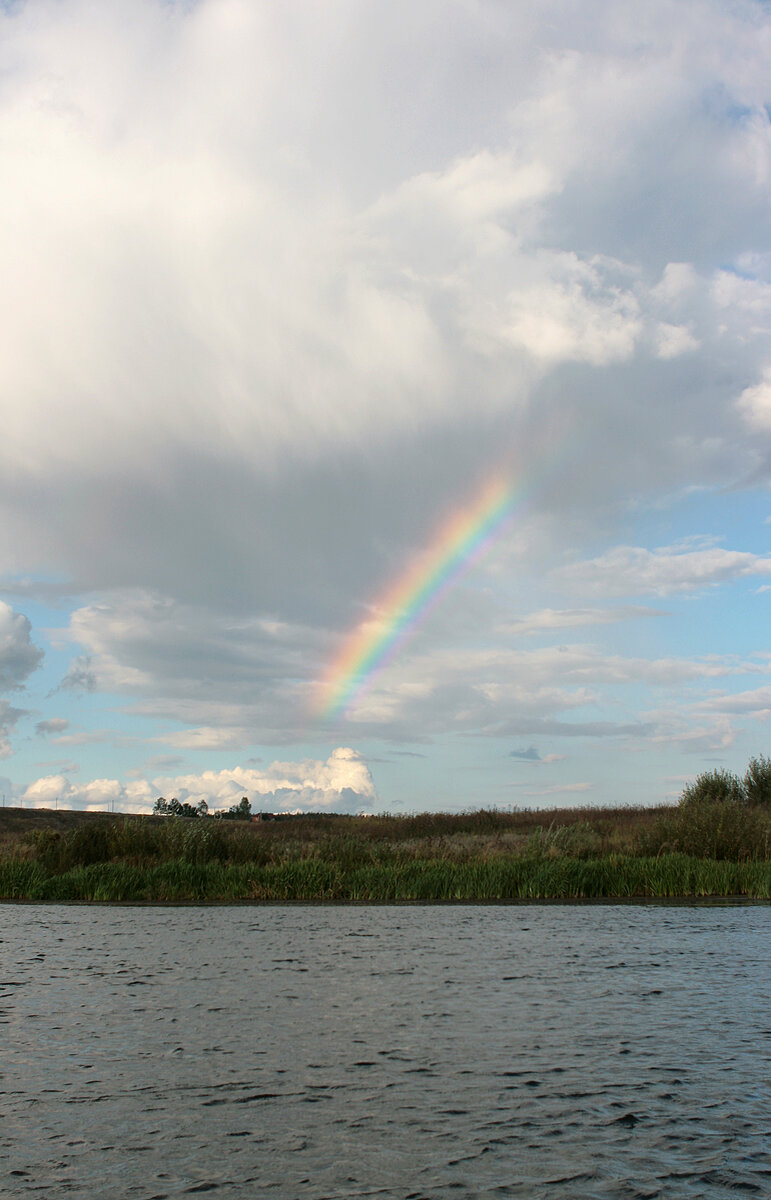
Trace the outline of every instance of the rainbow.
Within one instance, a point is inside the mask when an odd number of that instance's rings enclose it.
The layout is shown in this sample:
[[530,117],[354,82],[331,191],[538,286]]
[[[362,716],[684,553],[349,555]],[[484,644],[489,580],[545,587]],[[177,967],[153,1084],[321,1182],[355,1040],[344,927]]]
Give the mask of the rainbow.
[[324,717],[334,718],[348,713],[362,694],[370,687],[377,673],[391,662],[455,583],[481,556],[499,534],[511,511],[516,494],[509,482],[500,477],[487,482],[466,507],[454,513],[439,528],[431,543],[390,586],[372,607],[376,615],[366,620],[347,637],[339,654],[332,662],[318,690],[318,710]]

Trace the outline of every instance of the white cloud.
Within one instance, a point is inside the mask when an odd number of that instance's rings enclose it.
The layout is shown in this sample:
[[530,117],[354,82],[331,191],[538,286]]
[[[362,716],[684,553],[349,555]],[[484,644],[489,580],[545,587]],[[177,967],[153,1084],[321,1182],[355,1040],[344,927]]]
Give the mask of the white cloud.
[[[592,783],[583,781],[558,785],[553,785],[540,788],[529,788],[523,787],[522,795],[535,798],[544,798],[556,795],[565,794],[583,793],[591,791],[594,786]],[[514,782],[509,785],[518,788],[523,786],[520,782]]]
[[122,733],[114,728],[100,728],[98,729],[80,730],[72,733],[62,732],[52,738],[53,743],[60,746],[117,745],[129,745],[137,740],[136,735]]
[[54,775],[40,778],[28,786],[22,796],[22,803],[29,807],[53,807],[60,797],[66,794],[70,787],[67,779],[62,775]]
[[499,737],[628,737],[642,739],[654,730],[654,723],[640,715],[639,689],[665,689],[676,693],[707,680],[766,673],[765,663],[728,656],[706,656],[696,659],[665,657],[655,659],[607,653],[598,646],[576,644],[548,646],[533,650],[512,649],[499,643],[496,648],[483,650],[464,647],[413,654],[393,668],[384,670],[351,708],[348,719],[359,736],[386,736],[410,740],[418,729],[424,736],[460,732]]
[[700,343],[688,326],[660,323],[656,329],[654,334],[657,356],[662,359],[671,359],[685,353],[693,351],[699,348]]
[[536,358],[552,363],[569,362],[585,362],[598,366],[631,357],[642,328],[637,299],[632,292],[606,282],[600,266],[580,260],[575,254],[551,255],[545,269],[546,281],[525,289],[510,292],[499,334],[502,339],[526,350]]
[[711,286],[711,296],[724,319],[743,323],[745,340],[750,334],[768,335],[771,330],[771,284],[761,279],[747,277],[734,271],[718,270],[714,275]]
[[766,369],[761,382],[744,389],[737,402],[738,409],[751,427],[760,431],[771,431],[771,369]]
[[675,748],[685,753],[705,755],[724,751],[733,746],[737,737],[737,728],[725,716],[705,721],[694,720],[686,711],[678,715],[669,714],[658,723],[650,738],[650,745],[655,746],[664,745]]
[[370,807],[377,799],[371,775],[363,757],[351,748],[341,747],[333,751],[327,761],[307,760],[299,763],[275,762],[263,770],[247,768],[155,779],[153,783],[175,793],[179,799],[214,799],[215,806],[229,804],[243,795],[257,795],[263,803],[277,802],[280,808],[303,806],[332,809],[337,805],[348,807],[352,804]]
[[60,806],[64,808],[133,813],[146,812],[150,810],[152,789],[145,780],[124,784],[115,779],[103,778],[95,779],[82,783],[74,783],[63,773],[38,778],[21,792],[20,801],[23,807],[40,808],[52,808]]
[[650,594],[663,596],[683,592],[690,592],[748,577],[771,574],[771,559],[748,552],[728,550],[714,546],[693,550],[677,547],[664,547],[651,551],[642,547],[619,546],[593,559],[572,564],[558,571],[555,576],[562,584],[588,593],[604,596],[616,596]]
[[702,711],[717,711],[723,714],[744,714],[763,719],[771,715],[771,687],[760,688],[705,698],[699,706]]
[[662,610],[633,605],[620,607],[555,609],[547,608],[533,612],[501,627],[501,631],[519,636],[533,636],[559,629],[598,626],[649,617],[658,617],[666,615]]
[[680,262],[669,262],[666,266],[659,282],[652,290],[651,294],[654,299],[665,306],[676,306],[699,290],[701,281],[692,264]]
[[220,728],[204,726],[171,734],[157,736],[154,740],[178,749],[195,750],[211,750],[240,749],[251,744],[254,739],[253,731],[245,728],[241,729],[232,727]]

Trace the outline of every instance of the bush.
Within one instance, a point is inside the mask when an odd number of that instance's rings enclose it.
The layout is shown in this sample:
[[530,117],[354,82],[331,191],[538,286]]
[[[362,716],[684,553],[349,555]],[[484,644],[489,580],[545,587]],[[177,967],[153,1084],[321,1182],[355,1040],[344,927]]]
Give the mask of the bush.
[[771,760],[762,755],[750,759],[743,783],[748,803],[752,805],[760,805],[771,806]]
[[744,802],[733,798],[725,800],[698,800],[681,807],[678,850],[686,854],[709,858],[738,860],[754,857],[759,848],[760,839],[758,825],[754,812]]
[[736,775],[722,769],[701,773],[693,784],[687,785],[681,794],[680,805],[681,809],[708,803],[720,803],[731,802],[740,804],[746,802],[746,795],[742,781]]
[[737,860],[752,857],[758,852],[759,836],[758,822],[753,811],[748,807],[745,789],[741,780],[732,773],[721,769],[703,773],[683,790],[675,823],[674,835],[678,851],[692,856]]
[[81,867],[109,861],[113,853],[109,828],[106,822],[100,822],[77,827],[61,837],[56,831],[40,830],[37,840],[37,859],[47,869],[53,871],[65,871],[75,867]]
[[659,817],[651,829],[642,832],[638,840],[638,852],[645,854],[679,853],[701,858],[736,861],[752,859],[762,860],[768,857],[771,822],[755,800],[747,779],[756,778],[759,791],[767,770],[771,789],[771,762],[753,759],[744,780],[722,769],[703,773],[683,790],[678,806],[669,814]]

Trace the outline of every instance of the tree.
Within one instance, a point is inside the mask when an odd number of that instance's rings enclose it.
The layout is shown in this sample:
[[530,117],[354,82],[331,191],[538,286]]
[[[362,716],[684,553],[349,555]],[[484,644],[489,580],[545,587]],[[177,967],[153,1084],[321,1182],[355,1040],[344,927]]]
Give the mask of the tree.
[[243,797],[239,803],[230,807],[228,810],[217,814],[221,819],[232,820],[250,820],[252,815],[251,805],[247,797]]

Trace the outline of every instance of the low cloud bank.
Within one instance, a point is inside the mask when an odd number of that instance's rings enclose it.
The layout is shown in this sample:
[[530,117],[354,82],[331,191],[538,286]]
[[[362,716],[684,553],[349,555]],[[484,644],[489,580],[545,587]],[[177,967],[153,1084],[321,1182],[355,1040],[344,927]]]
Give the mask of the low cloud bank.
[[273,811],[307,811],[352,812],[371,810],[378,798],[368,766],[360,754],[351,748],[341,747],[334,750],[327,761],[275,762],[265,769],[235,767],[230,770],[204,772],[197,775],[163,776],[124,783],[110,779],[96,779],[83,784],[72,781],[63,774],[46,776],[30,784],[18,797],[24,807],[50,808],[59,805],[64,808],[148,813],[158,797],[175,798],[195,804],[204,799],[211,809],[226,809],[247,795],[254,809]]

